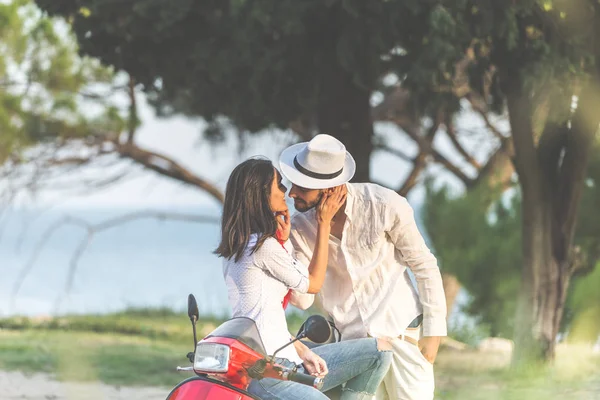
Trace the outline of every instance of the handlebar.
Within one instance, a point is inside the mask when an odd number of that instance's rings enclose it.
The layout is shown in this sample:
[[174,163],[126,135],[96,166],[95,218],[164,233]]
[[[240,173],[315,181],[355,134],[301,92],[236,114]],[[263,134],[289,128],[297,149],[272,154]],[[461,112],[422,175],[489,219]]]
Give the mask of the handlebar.
[[282,380],[292,381],[313,387],[319,390],[323,387],[323,378],[315,377],[301,372],[297,372],[296,365],[285,359],[278,359],[274,360],[259,360],[252,366],[246,369],[247,373],[254,379],[272,378]]
[[317,377],[302,373],[293,371],[290,371],[287,376],[287,380],[292,381],[314,387],[319,390],[323,387],[324,382],[323,378]]

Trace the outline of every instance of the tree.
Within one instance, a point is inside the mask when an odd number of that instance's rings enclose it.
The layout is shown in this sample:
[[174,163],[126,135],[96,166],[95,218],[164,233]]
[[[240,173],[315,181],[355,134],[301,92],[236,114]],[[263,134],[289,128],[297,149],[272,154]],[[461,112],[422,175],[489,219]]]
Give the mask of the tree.
[[[0,114],[0,176],[4,178],[0,198],[6,206],[23,187],[33,192],[43,189],[57,190],[86,191],[110,185],[133,175],[137,169],[121,162],[125,158],[143,167],[201,188],[219,201],[224,197],[214,185],[192,173],[174,159],[142,148],[132,140],[138,125],[135,83],[126,76],[116,74],[112,68],[104,66],[95,58],[78,55],[79,48],[67,22],[59,18],[49,18],[30,0],[14,0],[0,6],[0,35],[3,45],[0,51],[0,100],[2,107]],[[70,179],[68,175],[81,170],[85,167],[88,176],[94,169],[102,171],[102,178],[89,180],[85,175]],[[129,106],[122,107],[123,99],[129,100]]]
[[[423,219],[442,268],[458,277],[470,295],[470,300],[464,311],[488,327],[492,336],[511,337],[514,329],[515,313],[520,285],[522,260],[520,251],[521,243],[521,199],[518,191],[507,193],[478,189],[453,195],[447,187],[436,189],[432,180],[427,186],[427,194],[423,210]],[[570,288],[565,312],[560,323],[560,331],[567,333],[567,340],[594,342],[600,333],[600,326],[596,323],[599,310],[597,292],[599,273],[595,267],[600,259],[600,223],[598,215],[600,200],[600,146],[599,141],[594,147],[586,178],[574,241],[574,251],[577,255],[578,271],[574,278],[574,285]]]
[[[430,25],[434,28],[420,39],[441,41],[441,46],[459,52],[474,47],[474,61],[469,71],[470,86],[484,94],[484,99],[493,109],[506,111],[510,123],[515,155],[513,159],[522,193],[522,239],[523,263],[519,306],[516,326],[514,363],[552,359],[555,351],[555,341],[564,306],[570,278],[579,265],[573,246],[577,212],[584,184],[585,172],[592,141],[597,132],[600,118],[596,111],[600,106],[600,64],[596,62],[600,54],[597,38],[600,32],[599,4],[595,1],[481,1],[438,2],[431,16],[447,23]],[[439,71],[442,81],[438,88],[451,87],[454,57],[444,57],[445,53],[432,53],[428,45],[413,50],[425,64],[422,68]],[[425,96],[433,87],[416,83],[415,88],[423,87]],[[490,92],[481,91],[492,75]]]
[[[555,343],[571,276],[579,265],[573,245],[579,202],[582,194],[590,149],[600,121],[597,111],[600,106],[600,65],[594,61],[600,54],[600,48],[594,38],[600,37],[600,3],[588,1],[567,2],[561,1],[550,2],[545,8],[537,2],[531,1],[508,6],[500,19],[494,6],[482,11],[482,16],[470,18],[482,32],[481,38],[492,35],[488,56],[483,54],[482,61],[491,62],[498,70],[498,80],[509,114],[515,150],[515,165],[519,179],[523,202],[522,208],[523,262],[521,286],[516,325],[514,361],[518,363],[527,361],[554,358]],[[575,95],[578,99],[577,107],[572,107],[572,100]],[[520,66],[514,60],[524,60]]]
[[[26,168],[18,168],[31,158],[51,158],[58,163],[66,157],[61,151],[67,146],[73,155],[81,151],[81,144],[100,129],[108,131],[119,130],[124,124],[123,118],[109,102],[104,102],[99,112],[84,113],[83,109],[98,104],[101,99],[89,88],[94,85],[109,85],[113,78],[112,71],[91,58],[77,56],[77,44],[72,36],[64,35],[65,26],[46,18],[31,2],[20,0],[0,5],[0,36],[3,45],[0,49],[0,123],[2,131],[0,135],[0,175],[3,179],[3,186],[22,185],[35,189],[50,173],[40,164],[30,165]],[[3,190],[3,199],[8,202],[16,191]],[[69,146],[65,145],[66,138],[73,138],[80,143]]]

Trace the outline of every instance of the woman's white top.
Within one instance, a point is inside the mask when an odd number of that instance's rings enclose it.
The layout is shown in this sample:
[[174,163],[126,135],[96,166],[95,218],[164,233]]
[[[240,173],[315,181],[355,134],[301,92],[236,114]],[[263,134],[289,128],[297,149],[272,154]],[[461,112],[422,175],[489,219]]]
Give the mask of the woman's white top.
[[[276,350],[293,339],[288,329],[282,302],[289,289],[302,293],[307,293],[309,285],[308,268],[296,260],[292,255],[291,247],[286,243],[286,247],[290,247],[290,251],[286,250],[275,238],[268,238],[256,252],[250,253],[257,241],[257,235],[252,235],[249,243],[242,257],[236,262],[234,257],[223,262],[223,272],[228,291],[229,302],[233,312],[233,317],[246,317],[254,320],[268,355],[272,355]],[[303,363],[294,347],[290,345],[275,356],[286,358],[298,364]]]

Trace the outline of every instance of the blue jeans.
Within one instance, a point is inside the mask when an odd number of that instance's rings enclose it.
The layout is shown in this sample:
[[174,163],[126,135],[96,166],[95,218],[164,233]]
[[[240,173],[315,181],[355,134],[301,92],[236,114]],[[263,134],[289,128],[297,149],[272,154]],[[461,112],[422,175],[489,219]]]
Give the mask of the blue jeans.
[[[324,392],[344,384],[341,397],[342,400],[353,400],[368,399],[375,394],[377,388],[385,376],[390,366],[392,359],[392,352],[379,350],[375,338],[366,338],[327,344],[313,348],[312,351],[325,360],[329,371],[324,380],[322,391]],[[266,378],[259,381],[254,379],[248,388],[249,392],[264,400],[324,400],[329,398],[315,388],[294,382]],[[297,368],[301,372],[305,372],[301,365]]]

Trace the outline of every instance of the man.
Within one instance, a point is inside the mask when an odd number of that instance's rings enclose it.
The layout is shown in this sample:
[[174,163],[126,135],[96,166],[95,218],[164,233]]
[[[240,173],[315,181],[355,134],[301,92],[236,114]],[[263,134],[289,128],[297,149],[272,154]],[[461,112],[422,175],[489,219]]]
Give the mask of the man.
[[[323,194],[342,184],[347,192],[347,201],[333,218],[329,246],[329,259],[326,279],[319,295],[323,309],[330,315],[344,340],[371,336],[390,339],[395,353],[392,366],[377,394],[377,399],[405,399],[431,400],[434,395],[433,363],[437,354],[441,337],[447,335],[445,299],[441,277],[436,259],[426,245],[417,227],[412,210],[406,199],[392,191],[377,185],[348,183],[355,173],[355,162],[342,143],[330,135],[317,135],[310,142],[293,145],[282,152],[280,159],[281,173],[293,184],[289,194],[299,212],[292,219],[291,239],[297,258],[305,263],[309,262],[316,237],[315,208]],[[293,293],[291,303],[302,309],[308,308],[313,302],[315,296]],[[418,292],[412,284],[407,268],[414,274]]]

